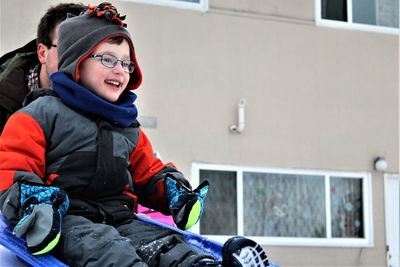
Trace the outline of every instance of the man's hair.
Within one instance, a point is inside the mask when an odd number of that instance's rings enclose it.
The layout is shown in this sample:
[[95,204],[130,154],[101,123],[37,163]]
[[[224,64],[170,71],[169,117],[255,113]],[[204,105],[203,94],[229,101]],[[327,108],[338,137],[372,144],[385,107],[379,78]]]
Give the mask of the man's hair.
[[62,3],[55,6],[50,7],[45,14],[41,19],[38,26],[37,35],[37,44],[42,43],[49,48],[51,47],[55,27],[61,22],[67,18],[68,14],[75,15],[79,15],[85,8],[84,4],[68,3]]

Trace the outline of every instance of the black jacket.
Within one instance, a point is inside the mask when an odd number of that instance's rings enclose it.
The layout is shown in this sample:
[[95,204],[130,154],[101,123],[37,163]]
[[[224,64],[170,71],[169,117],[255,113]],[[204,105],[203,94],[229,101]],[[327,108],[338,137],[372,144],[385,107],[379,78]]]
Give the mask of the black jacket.
[[36,50],[36,38],[24,46],[8,53],[4,55],[0,58],[0,133],[1,133],[8,118],[17,110],[22,107],[22,104],[29,90],[27,84],[27,78],[26,78],[30,68],[34,67],[39,63]]

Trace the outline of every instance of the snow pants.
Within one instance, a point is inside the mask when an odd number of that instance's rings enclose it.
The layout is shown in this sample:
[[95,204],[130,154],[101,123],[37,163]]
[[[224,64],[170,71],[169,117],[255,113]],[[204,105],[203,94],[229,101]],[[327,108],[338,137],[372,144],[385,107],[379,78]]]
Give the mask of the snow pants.
[[94,223],[82,216],[68,215],[63,218],[61,238],[56,248],[55,255],[71,266],[103,266],[101,267],[114,266],[122,267],[129,266],[160,266],[164,267],[171,266],[191,266],[203,258],[213,258],[212,256],[205,254],[186,243],[182,235],[171,230],[162,228],[137,220],[132,220],[125,224],[116,227],[109,225],[98,223]]

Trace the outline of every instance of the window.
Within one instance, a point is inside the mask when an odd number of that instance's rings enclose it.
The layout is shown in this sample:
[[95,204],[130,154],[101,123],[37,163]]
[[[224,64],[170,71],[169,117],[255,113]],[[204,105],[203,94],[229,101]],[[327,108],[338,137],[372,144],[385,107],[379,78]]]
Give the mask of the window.
[[269,245],[305,245],[328,246],[346,246],[363,247],[372,246],[372,232],[370,175],[367,173],[331,172],[242,167],[194,163],[192,167],[192,176],[195,184],[208,179],[211,185],[206,200],[206,206],[202,219],[194,231],[215,240],[223,242],[233,235],[243,235],[248,236],[262,244]]
[[129,1],[135,2],[158,5],[169,6],[180,8],[188,9],[192,9],[202,11],[204,12],[208,10],[208,0],[131,0]]
[[397,34],[399,33],[399,0],[315,0],[316,12],[316,20],[318,25],[336,27],[355,29]]

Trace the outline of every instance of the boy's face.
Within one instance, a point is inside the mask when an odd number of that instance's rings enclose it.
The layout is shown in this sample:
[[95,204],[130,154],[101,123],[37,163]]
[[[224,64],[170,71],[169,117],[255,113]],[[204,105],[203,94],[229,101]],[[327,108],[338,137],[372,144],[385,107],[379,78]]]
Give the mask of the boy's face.
[[[110,68],[103,65],[100,60],[90,57],[80,64],[79,70],[80,76],[79,83],[93,92],[97,95],[110,102],[116,102],[126,87],[129,81],[130,75],[129,73],[124,71],[120,61],[114,68]],[[99,45],[91,55],[98,55],[100,56],[105,54],[113,56],[121,60],[130,60],[130,48],[128,42],[124,39],[122,43],[118,44],[106,42]]]

